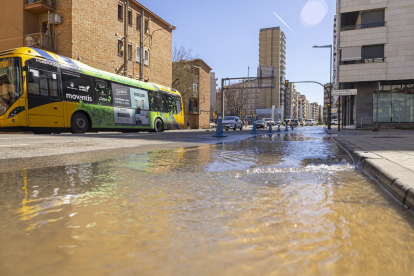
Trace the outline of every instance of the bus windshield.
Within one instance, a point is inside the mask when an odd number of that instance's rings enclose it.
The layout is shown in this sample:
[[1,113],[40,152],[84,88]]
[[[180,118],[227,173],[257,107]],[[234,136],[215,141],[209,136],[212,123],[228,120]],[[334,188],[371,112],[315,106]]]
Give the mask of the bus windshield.
[[21,62],[20,58],[0,58],[0,116],[4,114],[17,99],[23,94],[22,75],[22,71]]

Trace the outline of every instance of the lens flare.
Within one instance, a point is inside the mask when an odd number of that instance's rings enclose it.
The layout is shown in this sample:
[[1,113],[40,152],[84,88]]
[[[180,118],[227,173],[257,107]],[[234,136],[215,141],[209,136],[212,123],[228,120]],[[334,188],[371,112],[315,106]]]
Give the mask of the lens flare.
[[310,28],[317,26],[324,18],[326,15],[328,11],[328,6],[325,1],[326,0],[309,0],[304,6],[300,14],[300,20],[303,26]]

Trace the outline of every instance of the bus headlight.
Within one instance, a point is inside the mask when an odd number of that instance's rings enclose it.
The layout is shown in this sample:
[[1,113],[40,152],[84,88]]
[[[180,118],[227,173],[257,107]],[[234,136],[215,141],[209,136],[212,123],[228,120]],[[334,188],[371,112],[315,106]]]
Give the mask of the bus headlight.
[[18,114],[24,111],[26,109],[22,106],[20,106],[15,108],[10,112],[10,113],[8,117],[8,118],[12,118],[16,116]]

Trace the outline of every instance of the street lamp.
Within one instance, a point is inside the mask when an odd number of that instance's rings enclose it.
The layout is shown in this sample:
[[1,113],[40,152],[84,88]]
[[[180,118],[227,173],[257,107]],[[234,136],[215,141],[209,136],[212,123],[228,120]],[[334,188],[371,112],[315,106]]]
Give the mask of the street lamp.
[[328,124],[328,128],[330,131],[331,127],[331,113],[332,95],[332,45],[330,45],[318,46],[316,45],[311,48],[330,48],[330,78],[329,82],[330,88],[328,98],[329,96],[329,101],[327,113],[328,113],[328,119],[327,117]]
[[153,31],[151,35],[150,36],[151,41],[150,42],[150,50],[152,46],[152,38],[154,33],[161,30],[176,30],[176,25],[170,25],[170,26],[163,28],[158,29]]

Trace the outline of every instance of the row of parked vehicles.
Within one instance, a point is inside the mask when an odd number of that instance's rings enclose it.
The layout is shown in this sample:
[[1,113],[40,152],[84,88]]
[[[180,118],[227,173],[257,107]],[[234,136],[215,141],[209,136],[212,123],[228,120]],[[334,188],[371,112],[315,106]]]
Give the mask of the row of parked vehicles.
[[[227,130],[231,129],[235,130],[238,129],[243,130],[244,125],[242,120],[239,117],[235,116],[226,116],[228,117],[224,117],[222,122],[223,128]],[[301,117],[296,119],[286,119],[283,125],[287,125],[290,126],[290,125],[297,126],[311,126],[318,125],[318,121],[313,119],[305,120],[304,121]],[[256,121],[256,127],[265,129],[269,128],[270,125],[274,126],[280,124],[282,125],[282,124],[281,120],[275,121],[271,118],[264,118],[264,119]],[[210,123],[210,127],[215,127],[216,125],[217,124],[211,121]]]

